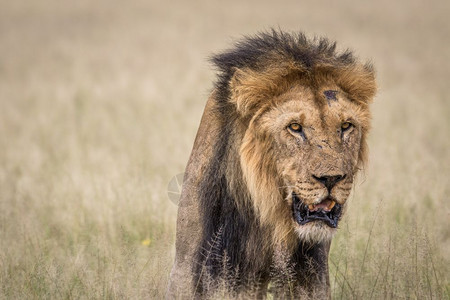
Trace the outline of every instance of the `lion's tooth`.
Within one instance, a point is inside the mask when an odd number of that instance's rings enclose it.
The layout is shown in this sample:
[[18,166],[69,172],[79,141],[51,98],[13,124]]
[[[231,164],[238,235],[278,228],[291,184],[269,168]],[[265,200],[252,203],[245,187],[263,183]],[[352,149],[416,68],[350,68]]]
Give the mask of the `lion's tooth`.
[[329,211],[330,210],[335,206],[336,202],[335,201],[331,201],[330,205],[328,207]]
[[308,207],[309,210],[313,210],[314,209],[314,205],[313,204],[309,204]]

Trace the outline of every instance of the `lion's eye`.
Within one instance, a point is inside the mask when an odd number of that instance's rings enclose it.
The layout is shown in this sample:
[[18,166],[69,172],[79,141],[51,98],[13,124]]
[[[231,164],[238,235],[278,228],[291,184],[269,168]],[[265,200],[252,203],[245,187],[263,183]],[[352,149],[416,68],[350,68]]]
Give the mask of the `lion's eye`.
[[293,123],[289,125],[289,129],[295,132],[301,132],[302,130],[302,126],[300,124],[296,123]]
[[344,131],[345,131],[349,129],[353,126],[350,122],[344,122],[345,123],[342,123],[341,127],[343,132]]

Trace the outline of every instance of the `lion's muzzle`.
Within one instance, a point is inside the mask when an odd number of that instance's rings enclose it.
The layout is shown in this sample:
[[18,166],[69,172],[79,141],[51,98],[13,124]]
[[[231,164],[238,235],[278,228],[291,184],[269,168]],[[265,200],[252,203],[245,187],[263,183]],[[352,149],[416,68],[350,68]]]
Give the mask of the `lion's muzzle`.
[[329,198],[324,199],[321,203],[314,205],[310,205],[308,206],[300,200],[300,198],[293,192],[292,197],[292,205],[293,217],[299,225],[303,225],[313,221],[321,221],[333,228],[337,227],[342,211],[342,206],[338,203],[336,203],[333,199]]

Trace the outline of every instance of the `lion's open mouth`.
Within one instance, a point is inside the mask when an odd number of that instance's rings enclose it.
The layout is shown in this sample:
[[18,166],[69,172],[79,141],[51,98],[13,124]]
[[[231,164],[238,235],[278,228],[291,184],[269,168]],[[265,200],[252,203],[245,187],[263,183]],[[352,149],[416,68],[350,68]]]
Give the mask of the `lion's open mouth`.
[[294,192],[292,195],[293,200],[292,207],[293,212],[293,216],[297,223],[301,225],[314,221],[322,221],[332,228],[336,228],[341,215],[342,210],[342,206],[330,198],[327,198],[318,204],[314,205],[310,204],[308,206],[302,202],[298,196]]

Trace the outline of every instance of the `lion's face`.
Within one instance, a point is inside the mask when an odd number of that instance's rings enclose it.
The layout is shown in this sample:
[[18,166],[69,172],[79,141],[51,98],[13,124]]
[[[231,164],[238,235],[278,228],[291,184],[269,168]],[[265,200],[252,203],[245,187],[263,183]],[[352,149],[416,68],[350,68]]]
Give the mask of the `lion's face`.
[[331,238],[337,227],[352,187],[353,179],[364,154],[364,134],[367,129],[369,116],[367,111],[363,109],[357,104],[346,98],[346,94],[333,84],[324,84],[314,91],[306,86],[296,86],[272,101],[270,105],[259,110],[253,117],[245,134],[241,150],[241,163],[255,206],[263,220],[273,224],[276,234],[285,236],[277,239],[284,239],[294,233],[303,240],[323,241]]

